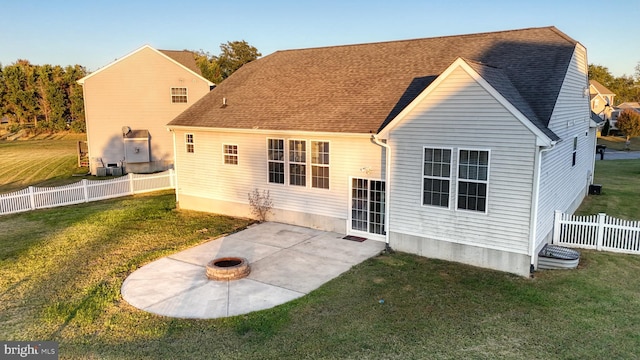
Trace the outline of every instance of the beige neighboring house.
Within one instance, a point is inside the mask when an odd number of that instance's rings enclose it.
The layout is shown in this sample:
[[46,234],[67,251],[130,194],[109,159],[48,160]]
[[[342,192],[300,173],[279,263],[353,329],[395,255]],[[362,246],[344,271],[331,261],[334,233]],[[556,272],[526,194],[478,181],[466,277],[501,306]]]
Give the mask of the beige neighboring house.
[[201,76],[192,53],[187,51],[176,51],[158,50],[146,45],[77,81],[83,86],[90,171],[93,175],[118,174],[122,172],[147,173],[165,170],[173,167],[174,157],[172,134],[167,131],[166,124],[209,92],[214,84]]
[[599,116],[604,120],[611,118],[611,112],[613,111],[614,99],[616,94],[595,80],[589,80],[589,85],[590,100],[591,110]]

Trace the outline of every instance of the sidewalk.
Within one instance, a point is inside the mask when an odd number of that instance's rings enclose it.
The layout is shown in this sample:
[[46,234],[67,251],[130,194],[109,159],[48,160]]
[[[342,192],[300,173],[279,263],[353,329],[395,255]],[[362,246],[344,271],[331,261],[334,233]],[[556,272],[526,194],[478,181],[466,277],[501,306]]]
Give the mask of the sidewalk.
[[[640,151],[621,151],[606,149],[603,160],[614,160],[635,159],[640,159]],[[596,154],[596,160],[600,160],[600,154]]]

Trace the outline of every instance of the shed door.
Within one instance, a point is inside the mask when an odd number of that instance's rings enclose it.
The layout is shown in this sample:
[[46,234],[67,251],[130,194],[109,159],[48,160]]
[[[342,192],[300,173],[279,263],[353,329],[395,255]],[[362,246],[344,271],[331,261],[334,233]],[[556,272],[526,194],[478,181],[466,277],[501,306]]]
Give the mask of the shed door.
[[385,182],[380,180],[373,180],[361,178],[352,178],[351,185],[350,233],[378,240],[384,240],[385,230],[385,226],[384,222],[385,216]]

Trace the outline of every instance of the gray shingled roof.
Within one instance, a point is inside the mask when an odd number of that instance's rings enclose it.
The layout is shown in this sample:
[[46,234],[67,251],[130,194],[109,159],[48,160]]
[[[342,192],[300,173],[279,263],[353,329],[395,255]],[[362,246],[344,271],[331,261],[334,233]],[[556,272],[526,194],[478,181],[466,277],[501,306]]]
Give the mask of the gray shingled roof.
[[198,75],[202,76],[201,69],[197,66],[194,55],[192,52],[184,50],[183,51],[169,50],[157,50],[164,54],[181,64],[187,68],[193,71]]
[[[280,51],[246,64],[200,100],[174,119],[169,125],[182,126],[362,133],[377,132],[391,120],[450,65],[460,56],[475,63],[474,68],[536,125],[549,134],[554,134],[546,129],[565,75],[577,42],[553,27],[546,27],[487,33],[320,48]],[[227,105],[222,107],[224,97]]]

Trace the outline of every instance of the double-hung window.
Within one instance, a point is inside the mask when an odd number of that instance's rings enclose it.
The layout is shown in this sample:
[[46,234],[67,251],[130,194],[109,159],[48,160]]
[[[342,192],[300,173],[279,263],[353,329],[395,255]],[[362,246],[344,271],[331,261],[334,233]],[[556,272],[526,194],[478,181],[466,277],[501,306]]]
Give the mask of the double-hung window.
[[187,88],[185,87],[172,87],[171,90],[171,102],[174,103],[186,103],[188,102],[187,95]]
[[302,140],[289,140],[289,184],[297,186],[306,186],[306,141]]
[[458,153],[457,205],[457,209],[471,210],[473,211],[486,212],[487,208],[487,194],[488,182],[489,160],[489,151],[477,150],[468,150],[460,149]]
[[268,139],[268,180],[270,183],[283,184],[285,183],[285,158],[284,139]]
[[185,133],[185,137],[186,151],[188,153],[194,153],[194,135],[190,133],[186,134]]
[[429,205],[449,208],[451,170],[451,161],[452,153],[451,149],[429,148],[424,148],[423,167],[423,205]]
[[329,189],[329,142],[319,141],[311,141],[311,164],[312,172],[311,176],[312,180],[312,187],[317,188]]
[[224,164],[234,165],[238,165],[238,147],[239,146],[235,145],[224,144],[223,146],[224,158]]
[[577,156],[578,138],[577,136],[573,138],[573,142],[572,161],[572,167],[576,165]]

